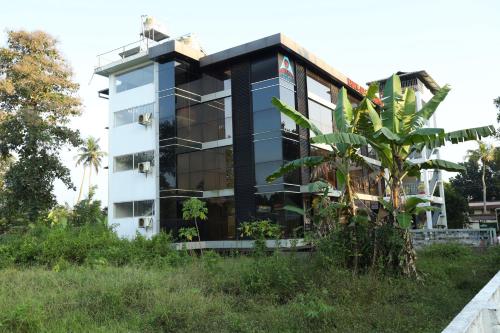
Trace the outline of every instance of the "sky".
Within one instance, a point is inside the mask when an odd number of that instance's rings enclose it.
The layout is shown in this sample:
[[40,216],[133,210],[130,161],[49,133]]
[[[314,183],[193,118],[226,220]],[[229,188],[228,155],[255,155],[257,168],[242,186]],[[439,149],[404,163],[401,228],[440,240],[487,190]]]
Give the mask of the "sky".
[[[140,39],[140,15],[152,15],[165,24],[173,37],[189,33],[196,33],[204,49],[209,54],[279,32],[283,33],[358,83],[363,83],[388,76],[397,71],[425,70],[441,85],[448,83],[453,88],[438,110],[438,125],[447,131],[496,124],[496,110],[491,100],[500,95],[500,1],[489,0],[464,1],[460,0],[378,1],[361,0],[353,1],[265,1],[261,0],[243,1],[160,1],[100,0],[64,1],[56,0],[4,1],[0,5],[0,45],[5,45],[5,30],[42,30],[58,38],[60,50],[73,68],[75,81],[80,84],[80,96],[83,102],[83,115],[72,122],[72,127],[79,129],[83,137],[92,136],[100,138],[101,146],[107,150],[107,130],[108,122],[107,101],[97,97],[97,90],[107,87],[107,78],[92,75],[97,55]],[[450,145],[441,150],[441,158],[457,162],[463,161],[467,150],[475,148],[475,142],[459,145]],[[77,152],[64,149],[63,154],[64,162],[71,170],[73,182],[79,187],[84,169],[75,166],[74,156]],[[99,187],[95,196],[107,205],[107,170],[101,170],[91,181]],[[79,192],[66,189],[60,182],[55,184],[58,202],[73,205]]]

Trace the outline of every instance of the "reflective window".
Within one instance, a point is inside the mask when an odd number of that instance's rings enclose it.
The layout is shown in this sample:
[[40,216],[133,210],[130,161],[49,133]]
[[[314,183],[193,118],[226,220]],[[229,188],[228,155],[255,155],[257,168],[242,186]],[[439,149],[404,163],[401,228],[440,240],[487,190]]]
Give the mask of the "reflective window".
[[276,77],[278,76],[278,62],[277,55],[273,55],[273,56],[255,61],[251,65],[251,82],[257,82]]
[[128,202],[114,203],[114,217],[117,218],[144,217],[143,216],[154,216],[154,200],[144,200],[142,201]]
[[[266,178],[274,172],[278,170],[282,165],[282,161],[274,161],[272,162],[256,163],[255,166],[255,171],[256,185],[266,185],[268,184],[266,180]],[[282,183],[283,181],[283,177],[281,177],[277,179],[272,183]]]
[[262,140],[254,142],[255,161],[256,165],[258,163],[273,161],[281,161],[283,156],[282,151],[282,138],[274,138],[276,139]]
[[[313,123],[317,127],[324,133],[331,133],[333,130],[333,115],[332,110],[322,105],[311,100],[309,100],[308,103],[309,118]],[[312,138],[315,134],[311,132],[310,134]]]
[[317,96],[325,100],[326,101],[331,102],[332,98],[331,97],[331,91],[329,86],[309,76],[307,76],[307,90]]
[[142,201],[135,201],[134,204],[134,216],[136,217],[149,216],[153,216],[154,214],[154,200],[144,200]]
[[115,76],[115,85],[117,93],[121,92],[142,86],[153,82],[154,78],[153,71],[153,65],[148,65],[148,66],[133,70],[129,72]]
[[122,171],[133,170],[138,168],[138,163],[147,162],[151,162],[151,164],[154,164],[154,151],[150,151],[140,152],[139,153],[117,156],[114,159],[114,172],[118,172]]
[[133,155],[125,155],[121,156],[118,156],[114,158],[114,171],[117,172],[131,170],[133,169]]
[[133,202],[125,202],[121,203],[115,203],[114,206],[114,217],[117,218],[122,218],[133,217]]
[[149,162],[152,164],[154,164],[154,151],[151,150],[151,151],[142,152],[134,154],[133,159],[134,157],[134,169],[137,169],[139,163],[148,162]]
[[233,188],[234,184],[233,167],[233,153],[231,147],[217,148],[180,154],[176,155],[177,165],[177,179],[179,188],[187,190],[201,190],[206,191]]
[[252,99],[253,109],[254,112],[271,108],[275,108],[271,103],[273,97],[279,98],[279,90],[278,85],[274,87],[266,88],[253,91],[252,95]]
[[135,122],[137,122],[140,115],[144,114],[149,113],[153,114],[154,110],[154,103],[150,103],[148,104],[142,105],[135,107],[122,110],[114,113],[114,127],[116,127]]

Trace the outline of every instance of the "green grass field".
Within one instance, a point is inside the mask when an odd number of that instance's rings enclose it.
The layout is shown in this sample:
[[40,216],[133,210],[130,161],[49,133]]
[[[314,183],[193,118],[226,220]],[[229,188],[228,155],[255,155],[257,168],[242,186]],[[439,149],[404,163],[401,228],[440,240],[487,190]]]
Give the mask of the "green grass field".
[[441,246],[419,253],[419,265],[422,281],[406,280],[398,277],[363,275],[354,278],[349,271],[334,267],[326,267],[316,254],[279,254],[257,258],[241,256],[221,257],[209,252],[201,259],[186,258],[174,265],[161,263],[113,265],[104,260],[95,260],[79,266],[63,261],[51,266],[11,266],[0,269],[0,331],[11,332],[439,332],[492,276],[500,267],[500,252],[498,248],[480,254],[458,246]]

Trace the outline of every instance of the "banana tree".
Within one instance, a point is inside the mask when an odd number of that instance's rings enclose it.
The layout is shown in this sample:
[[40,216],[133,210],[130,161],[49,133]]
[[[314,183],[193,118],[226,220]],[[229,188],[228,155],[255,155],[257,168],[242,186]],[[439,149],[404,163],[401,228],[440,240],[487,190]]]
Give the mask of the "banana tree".
[[[375,151],[381,163],[381,167],[388,171],[386,182],[390,190],[390,214],[389,222],[404,229],[403,236],[405,243],[403,260],[400,264],[404,275],[416,275],[415,254],[408,229],[411,224],[411,218],[417,204],[424,202],[417,200],[407,201],[402,194],[403,180],[408,176],[419,176],[421,170],[434,169],[458,172],[464,170],[463,166],[452,162],[439,159],[424,160],[418,163],[413,161],[411,157],[415,154],[425,154],[427,149],[432,149],[445,145],[448,141],[454,144],[470,140],[477,140],[483,137],[492,135],[496,132],[493,126],[466,129],[447,133],[441,128],[434,128],[424,127],[451,89],[447,84],[439,89],[436,93],[420,110],[416,111],[416,99],[414,90],[410,88],[402,90],[400,78],[396,75],[392,75],[386,82],[383,93],[382,106],[376,111],[371,99],[376,96],[372,93],[378,90],[376,83],[370,87],[369,92],[359,107],[363,109],[359,111],[367,126],[363,127],[361,132]],[[428,205],[419,209],[434,209]]]
[[[310,142],[314,144],[321,144],[327,146],[326,154],[322,156],[310,156],[297,159],[286,164],[266,178],[269,183],[289,172],[302,167],[311,167],[317,171],[318,177],[328,182],[332,187],[336,187],[341,193],[340,201],[346,203],[347,209],[346,220],[355,215],[356,211],[355,198],[355,194],[352,185],[349,170],[351,162],[366,164],[357,152],[359,148],[368,144],[367,140],[363,135],[359,134],[358,124],[362,118],[360,114],[363,110],[352,107],[347,97],[347,91],[343,87],[339,93],[338,103],[333,113],[337,131],[330,133],[324,133],[320,130],[306,117],[297,111],[282,102],[274,97],[272,101],[273,105],[290,118],[299,126],[308,130],[312,133]],[[335,180],[325,176],[326,172],[331,172],[335,170]],[[326,170],[323,172],[318,172],[318,170]]]
[[[416,97],[413,89],[402,90],[400,79],[396,74],[386,80],[381,107],[372,102],[376,97],[378,90],[378,84],[371,84],[365,97],[358,106],[353,108],[347,97],[347,91],[343,88],[339,90],[338,103],[334,112],[336,132],[324,134],[307,118],[278,100],[273,98],[273,104],[283,113],[292,119],[300,126],[314,133],[311,143],[319,143],[329,145],[331,152],[325,156],[311,156],[291,161],[268,177],[267,181],[272,181],[286,173],[301,167],[316,167],[327,164],[334,166],[336,170],[337,186],[342,192],[344,200],[349,206],[348,216],[354,216],[356,210],[349,172],[350,162],[363,163],[363,158],[356,152],[361,146],[369,144],[376,153],[383,169],[389,171],[385,181],[390,190],[390,213],[388,222],[404,230],[403,237],[405,242],[404,255],[400,265],[404,275],[416,275],[415,255],[408,230],[416,206],[423,203],[413,200],[405,205],[401,205],[403,181],[407,176],[419,176],[421,170],[436,169],[451,171],[462,171],[463,167],[455,163],[438,159],[429,160],[417,163],[411,160],[412,154],[423,153],[427,149],[434,149],[450,142],[454,144],[470,140],[477,140],[495,133],[493,126],[466,129],[447,133],[441,128],[430,128],[424,127],[451,89],[447,84],[441,88],[420,110],[416,111]],[[433,209],[430,206],[418,209]]]

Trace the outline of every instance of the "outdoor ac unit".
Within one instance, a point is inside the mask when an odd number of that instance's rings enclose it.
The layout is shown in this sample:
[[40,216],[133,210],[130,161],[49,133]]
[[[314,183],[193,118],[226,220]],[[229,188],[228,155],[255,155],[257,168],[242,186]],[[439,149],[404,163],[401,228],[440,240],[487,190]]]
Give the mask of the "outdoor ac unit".
[[145,114],[140,114],[138,117],[138,123],[142,125],[146,126],[150,124],[151,124],[152,118],[152,113],[143,113]]
[[144,162],[138,163],[138,169],[139,173],[144,173],[146,174],[151,172],[151,162],[147,161],[148,162]]
[[138,226],[139,228],[143,228],[148,229],[152,227],[153,222],[153,218],[151,217],[142,217],[138,219]]

